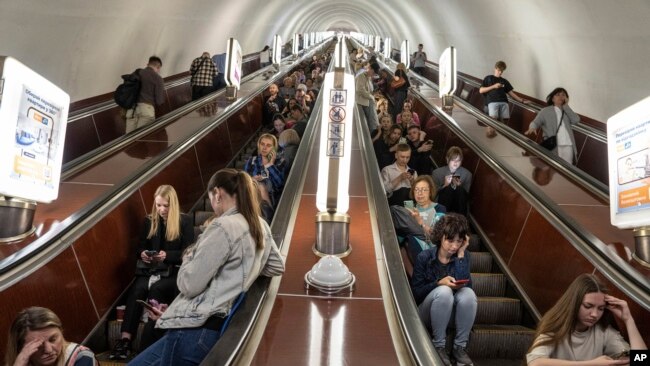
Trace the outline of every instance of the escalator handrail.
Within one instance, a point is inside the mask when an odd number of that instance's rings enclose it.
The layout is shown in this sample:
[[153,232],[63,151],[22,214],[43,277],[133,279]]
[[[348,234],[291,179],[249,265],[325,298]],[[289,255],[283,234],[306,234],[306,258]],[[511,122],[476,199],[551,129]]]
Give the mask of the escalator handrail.
[[[231,116],[245,106],[262,92],[281,75],[285,73],[294,66],[279,70],[275,78],[271,78],[259,87],[259,92],[251,94],[244,98],[240,98],[224,109],[223,113],[215,117],[208,117],[198,130],[183,140],[179,140],[159,155],[146,162],[132,174],[97,199],[89,203],[38,239],[12,254],[0,260],[0,291],[2,291],[40,268],[51,260],[68,247],[98,222],[112,211],[114,207],[125,200],[143,184],[161,171],[194,145],[202,138],[223,123]],[[311,51],[305,53],[295,62],[298,63],[306,59],[319,48],[315,48]]]

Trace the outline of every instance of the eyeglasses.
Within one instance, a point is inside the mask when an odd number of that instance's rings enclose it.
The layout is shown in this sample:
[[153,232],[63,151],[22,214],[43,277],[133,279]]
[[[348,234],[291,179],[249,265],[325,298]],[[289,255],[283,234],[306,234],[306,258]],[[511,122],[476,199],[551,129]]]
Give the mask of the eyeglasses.
[[428,188],[415,188],[414,191],[416,193],[425,193],[430,191],[430,189]]

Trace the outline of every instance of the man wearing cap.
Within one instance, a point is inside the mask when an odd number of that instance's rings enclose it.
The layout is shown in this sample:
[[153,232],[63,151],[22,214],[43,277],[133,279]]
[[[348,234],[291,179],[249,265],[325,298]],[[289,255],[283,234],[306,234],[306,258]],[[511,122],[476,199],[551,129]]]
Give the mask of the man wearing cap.
[[373,87],[372,80],[373,76],[377,74],[379,70],[379,65],[376,63],[371,63],[364,72],[360,73],[355,79],[355,87],[356,91],[355,93],[356,103],[360,106],[363,111],[367,121],[369,129],[369,131],[373,131],[378,128],[378,120],[376,112],[376,107],[373,92]]

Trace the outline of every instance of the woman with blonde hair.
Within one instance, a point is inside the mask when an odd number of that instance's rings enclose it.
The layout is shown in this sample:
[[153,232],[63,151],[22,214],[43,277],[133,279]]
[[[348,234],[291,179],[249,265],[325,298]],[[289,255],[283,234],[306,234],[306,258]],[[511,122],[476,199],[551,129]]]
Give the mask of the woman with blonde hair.
[[[582,274],[576,278],[557,302],[541,319],[536,332],[535,339],[526,356],[527,364],[532,366],[557,365],[628,365],[630,361],[627,355],[630,349],[641,350],[647,349],[632,317],[627,303],[623,300],[611,296],[602,281],[592,274]],[[630,341],[629,345],[614,327],[613,316],[617,318],[625,325]]]
[[56,314],[47,308],[39,307],[29,307],[18,313],[11,326],[7,340],[7,348],[5,354],[5,366],[39,366],[50,365],[81,366],[92,366],[97,365],[93,352],[81,345],[66,341],[63,335],[62,323]]
[[236,299],[248,290],[258,276],[275,276],[284,272],[284,261],[275,243],[269,226],[260,216],[260,206],[253,181],[247,173],[229,168],[216,172],[208,183],[208,197],[217,217],[209,223],[195,245],[184,255],[178,278],[180,293],[156,323],[158,328],[167,329],[166,335],[136,357],[129,365],[199,365],[220,338],[219,332]]
[[138,260],[136,271],[136,278],[129,292],[124,317],[121,328],[121,338],[115,345],[109,355],[109,359],[127,359],[131,352],[131,344],[132,336],[136,333],[143,307],[136,300],[149,300],[154,303],[167,304],[173,300],[177,293],[176,278],[183,250],[194,241],[194,232],[192,220],[189,216],[181,213],[178,199],[175,189],[169,185],[161,185],[156,189],[150,215],[145,217],[138,247],[136,252]]

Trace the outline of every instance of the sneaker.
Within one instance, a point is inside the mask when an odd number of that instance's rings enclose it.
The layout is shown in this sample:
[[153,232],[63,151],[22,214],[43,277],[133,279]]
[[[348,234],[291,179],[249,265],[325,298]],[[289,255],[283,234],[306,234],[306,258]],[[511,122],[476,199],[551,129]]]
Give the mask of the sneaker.
[[451,362],[449,358],[449,356],[444,347],[437,347],[435,348],[439,356],[439,357],[445,366],[451,366]]
[[473,364],[472,360],[470,358],[467,353],[465,348],[461,347],[454,347],[453,350],[452,354],[457,363],[457,366],[472,366]]
[[123,338],[117,342],[114,347],[111,351],[109,355],[109,360],[126,360],[129,356],[131,352],[131,339]]

